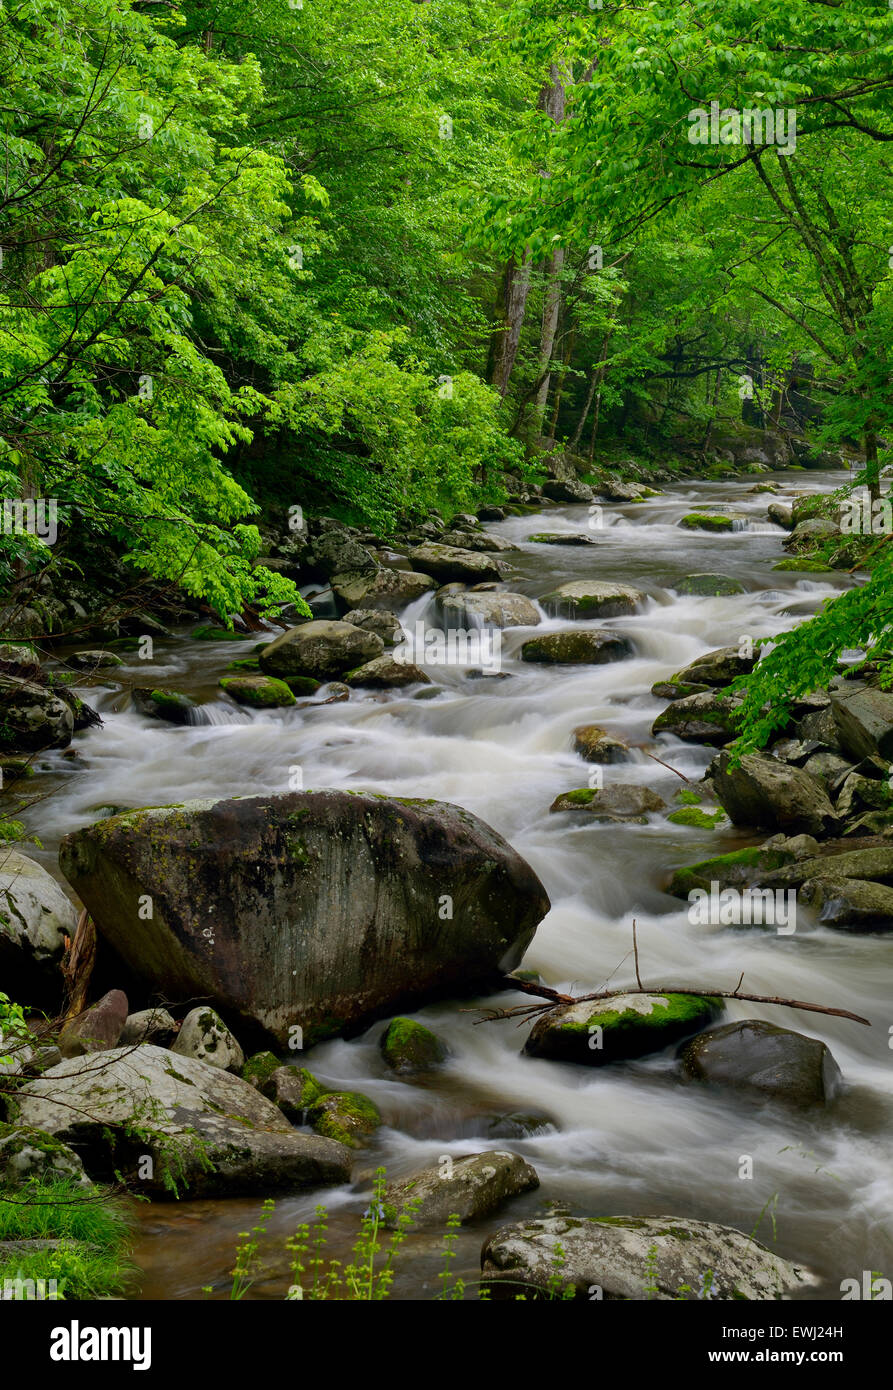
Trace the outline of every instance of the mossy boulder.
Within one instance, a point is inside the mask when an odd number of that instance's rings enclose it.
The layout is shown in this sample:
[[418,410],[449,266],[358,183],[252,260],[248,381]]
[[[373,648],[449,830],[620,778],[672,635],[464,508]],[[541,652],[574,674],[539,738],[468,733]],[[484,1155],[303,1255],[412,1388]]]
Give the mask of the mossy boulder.
[[375,1104],[367,1097],[357,1092],[327,1092],[322,1095],[309,1107],[308,1118],[316,1133],[326,1138],[335,1140],[353,1149],[361,1148],[383,1122],[380,1112]]
[[268,1051],[256,1054],[246,1062],[242,1070],[242,1078],[258,1089],[267,1099],[271,1100],[293,1124],[301,1123],[312,1106],[324,1093],[324,1089],[314,1076],[306,1069],[283,1064],[273,1053]]
[[685,1078],[748,1093],[755,1099],[775,1099],[801,1107],[826,1104],[836,1096],[841,1086],[841,1072],[825,1042],[760,1020],[747,1020],[728,1024],[702,1033],[683,1046],[680,1055]]
[[244,1053],[239,1043],[215,1010],[207,1006],[199,1006],[188,1013],[182,1023],[171,1051],[179,1056],[194,1058],[215,1067],[238,1074],[244,1065]]
[[522,661],[555,664],[602,664],[622,660],[632,654],[632,645],[626,637],[600,629],[569,629],[565,631],[548,633],[524,642],[521,649]]
[[144,716],[179,725],[185,725],[197,722],[197,712],[199,708],[191,698],[182,693],[163,688],[148,688],[134,687],[132,691],[133,706]]
[[5,674],[0,676],[0,751],[38,751],[67,747],[73,735],[75,723],[72,711],[67,701],[43,686],[31,681]]
[[557,533],[551,532],[530,534],[526,539],[528,543],[578,547],[583,546],[591,546],[597,544],[595,538],[583,532],[563,532]]
[[573,731],[573,748],[585,761],[598,764],[615,764],[627,760],[630,755],[629,746],[624,741],[609,734],[600,726],[589,724],[577,726]]
[[685,529],[706,531],[716,533],[734,531],[736,518],[719,514],[691,513],[683,517],[678,524]]
[[679,594],[686,596],[714,597],[738,595],[746,593],[745,586],[738,580],[723,574],[706,572],[686,576],[675,582],[673,586]]
[[66,659],[69,665],[79,670],[89,670],[115,668],[123,665],[122,659],[113,652],[102,649],[80,651],[69,655]]
[[706,996],[658,993],[618,995],[606,1000],[582,1002],[557,1008],[540,1017],[532,1028],[524,1049],[527,1055],[596,1066],[633,1059],[659,1051],[709,1026],[721,1013],[723,1005],[720,999]]
[[719,888],[752,886],[760,882],[764,875],[792,862],[793,855],[782,850],[767,849],[753,846],[710,858],[688,866],[676,869],[671,878],[667,891],[676,897],[688,900],[692,890],[698,889],[709,892],[712,884],[717,883]]
[[699,683],[712,687],[724,687],[737,678],[752,672],[759,658],[759,649],[755,648],[752,654],[742,653],[740,647],[728,646],[708,652],[695,659],[670,679],[674,682],[685,683]]
[[652,734],[669,733],[684,741],[722,747],[734,739],[738,729],[741,698],[711,689],[675,700],[657,717],[652,726]]
[[0,861],[0,988],[17,1002],[56,1013],[61,1003],[63,984],[60,966],[65,950],[65,937],[74,938],[79,913],[57,882],[41,865],[14,849],[6,848]]
[[254,1086],[263,1094],[271,1076],[281,1065],[280,1059],[269,1050],[256,1053],[246,1060],[243,1065],[240,1073],[243,1080]]
[[90,1186],[80,1159],[73,1149],[50,1133],[31,1126],[17,1125],[0,1122],[0,1188],[15,1188],[34,1179],[43,1181],[67,1178],[84,1187]]
[[219,682],[222,689],[240,704],[259,709],[285,707],[295,704],[295,696],[284,681],[264,675],[240,675],[221,678]]
[[314,620],[289,629],[261,649],[259,656],[261,670],[264,674],[287,679],[294,676],[308,676],[321,681],[341,677],[346,672],[381,655],[385,646],[380,636],[346,622],[323,620]]
[[722,753],[712,777],[717,798],[735,825],[762,826],[792,834],[803,833],[822,838],[836,828],[838,820],[823,783],[804,770],[762,754],[744,754],[737,764],[733,764],[727,753]]
[[649,787],[636,784],[621,784],[617,783],[601,788],[586,788],[576,789],[559,795],[549,808],[551,813],[574,812],[597,821],[645,823],[648,815],[666,809],[666,802]]
[[383,1203],[385,1225],[394,1229],[404,1211],[411,1216],[412,1228],[444,1227],[451,1215],[458,1215],[462,1224],[487,1217],[512,1198],[539,1187],[539,1178],[534,1168],[519,1155],[503,1151],[486,1151],[482,1153],[449,1159],[447,1163],[425,1169],[410,1178],[388,1186]]
[[416,664],[388,654],[383,654],[345,674],[344,679],[348,685],[361,688],[382,689],[399,688],[413,684],[431,685],[431,678],[423,668]]
[[433,1032],[414,1020],[406,1018],[396,1018],[389,1023],[380,1040],[380,1050],[387,1065],[398,1074],[413,1074],[430,1070],[442,1063],[448,1055],[448,1048]]
[[772,566],[773,570],[805,573],[812,572],[832,572],[833,567],[817,559],[805,556],[797,557],[786,557]]
[[229,672],[240,674],[248,672],[259,672],[259,657],[255,657],[236,659],[229,663],[226,669]]
[[204,625],[195,629],[192,634],[193,640],[206,641],[243,641],[248,640],[252,637],[252,633],[240,632],[215,626]]
[[625,584],[591,580],[567,582],[543,596],[540,602],[546,610],[559,616],[578,618],[625,616],[635,612],[644,604],[646,596],[639,590]]

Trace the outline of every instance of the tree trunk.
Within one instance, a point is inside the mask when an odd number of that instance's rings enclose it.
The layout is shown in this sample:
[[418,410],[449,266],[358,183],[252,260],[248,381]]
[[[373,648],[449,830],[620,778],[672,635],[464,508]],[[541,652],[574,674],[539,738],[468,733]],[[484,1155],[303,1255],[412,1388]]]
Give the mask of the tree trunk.
[[871,502],[876,502],[880,497],[880,478],[877,435],[873,430],[865,429],[864,440],[867,485]]
[[506,263],[501,280],[497,310],[499,322],[491,337],[489,380],[503,400],[506,396],[519,345],[526,309],[529,288],[531,263],[526,252],[520,266],[513,256]]
[[[546,279],[537,373],[538,386],[536,392],[530,429],[530,438],[535,439],[541,432],[551,381],[550,365],[559,319],[561,304],[561,278],[565,257],[564,247],[556,246],[546,265]],[[555,124],[560,124],[565,118],[565,89],[561,69],[554,62],[550,67],[550,79],[540,94],[540,106]],[[549,178],[548,170],[542,170],[542,177]]]

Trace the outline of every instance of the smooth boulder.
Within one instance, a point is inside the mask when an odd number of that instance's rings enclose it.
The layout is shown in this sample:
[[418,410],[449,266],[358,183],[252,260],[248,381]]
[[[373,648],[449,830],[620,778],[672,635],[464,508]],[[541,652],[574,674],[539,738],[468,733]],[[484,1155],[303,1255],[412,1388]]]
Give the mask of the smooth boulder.
[[558,616],[581,617],[609,617],[630,615],[638,610],[645,601],[645,595],[640,591],[625,584],[596,581],[570,581],[544,595],[540,601],[548,611]]
[[535,662],[553,664],[604,664],[624,659],[632,654],[632,645],[626,637],[600,629],[570,629],[563,631],[548,633],[524,642],[521,649],[521,659],[526,662]]
[[0,857],[0,988],[17,1002],[55,1012],[61,1001],[63,979],[59,968],[65,951],[65,937],[74,938],[79,913],[55,879],[39,863],[8,847]]
[[64,1025],[59,1037],[59,1046],[63,1059],[111,1050],[119,1043],[128,1015],[128,1003],[126,995],[120,990],[115,989],[108,992],[99,1000]]
[[699,995],[655,994],[620,994],[604,1000],[586,1001],[554,1009],[541,1016],[533,1026],[524,1048],[527,1055],[597,1067],[654,1053],[705,1028],[719,1016],[723,1005],[719,999]]
[[188,1013],[182,1023],[171,1051],[181,1056],[190,1057],[203,1061],[212,1066],[239,1074],[244,1064],[244,1053],[239,1043],[216,1012],[207,1006],[199,1006]]
[[808,772],[762,754],[745,754],[734,767],[727,753],[723,753],[713,774],[714,794],[734,824],[764,826],[791,834],[804,833],[820,838],[836,828],[837,817],[824,785]]
[[841,1072],[825,1042],[761,1020],[747,1020],[725,1025],[702,1033],[684,1046],[681,1052],[682,1072],[687,1079],[716,1085],[751,1094],[754,1098],[779,1100],[800,1107],[827,1104],[840,1090]]
[[492,628],[502,629],[519,626],[534,626],[540,623],[541,617],[534,603],[523,595],[499,592],[479,592],[468,591],[446,595],[439,604],[447,627]]
[[34,682],[9,675],[0,675],[0,751],[39,751],[66,747],[70,743],[74,729],[74,716],[68,704],[50,690]]
[[445,1227],[450,1215],[458,1215],[462,1224],[488,1216],[511,1198],[539,1187],[539,1178],[534,1168],[520,1156],[506,1151],[486,1151],[478,1154],[448,1159],[447,1163],[427,1168],[409,1178],[387,1186],[383,1203],[385,1225],[394,1228],[403,1212],[412,1217],[410,1229],[434,1226]]
[[385,644],[376,633],[356,627],[347,622],[328,620],[314,620],[287,630],[261,650],[258,662],[264,674],[279,677],[308,676],[321,681],[336,678],[382,654]]

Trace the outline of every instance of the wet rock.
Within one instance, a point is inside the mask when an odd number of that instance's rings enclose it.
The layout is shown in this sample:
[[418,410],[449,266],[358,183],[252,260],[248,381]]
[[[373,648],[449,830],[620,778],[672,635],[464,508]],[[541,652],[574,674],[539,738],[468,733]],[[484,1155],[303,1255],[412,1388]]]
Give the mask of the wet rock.
[[414,1020],[406,1018],[394,1018],[381,1036],[379,1047],[386,1063],[395,1073],[407,1075],[433,1070],[449,1056],[449,1049],[433,1032]]
[[798,892],[798,902],[815,910],[820,924],[847,931],[885,932],[893,930],[893,888],[878,882],[848,878],[821,877],[805,880]]
[[41,667],[40,657],[36,649],[29,644],[23,643],[1,642],[0,647],[0,671],[25,679],[29,679],[38,673]]
[[[163,990],[168,1000],[208,997],[242,1035],[288,1045],[291,1024],[301,1024],[305,1046],[317,1038],[358,1031],[375,1019],[444,995],[477,991],[519,963],[550,903],[536,875],[499,835],[466,810],[440,802],[394,799],[370,794],[324,791],[201,802],[141,810],[85,827],[64,839],[59,862],[95,921],[100,936],[124,961],[149,995]],[[144,922],[138,907],[142,893],[152,894],[153,918]]]
[[176,1035],[177,1025],[171,1014],[164,1008],[157,1007],[143,1010],[128,1015],[119,1039],[120,1046],[135,1046],[144,1043],[152,1043],[162,1047],[168,1047]]
[[830,692],[831,709],[840,742],[844,750],[857,759],[878,755],[888,761],[893,760],[893,692],[855,682]]
[[682,529],[701,530],[712,532],[732,532],[735,528],[735,521],[745,519],[719,514],[691,513],[683,517],[678,524]]
[[140,713],[148,717],[179,725],[187,725],[199,722],[197,718],[199,707],[192,699],[182,693],[162,688],[148,688],[134,687],[131,693],[134,706]]
[[265,674],[281,677],[301,675],[324,681],[337,677],[382,654],[384,647],[381,637],[344,621],[314,620],[288,630],[263,648],[259,655],[261,669]]
[[171,1051],[180,1056],[192,1058],[206,1063],[211,1066],[239,1074],[244,1064],[244,1054],[241,1046],[216,1012],[207,1006],[200,1006],[190,1011],[183,1021]]
[[483,1127],[483,1135],[488,1141],[505,1140],[523,1140],[557,1127],[549,1116],[539,1111],[517,1111],[492,1117]]
[[719,1016],[723,1006],[721,1000],[704,996],[655,993],[620,995],[604,1000],[582,1002],[558,1008],[539,1018],[532,1028],[524,1048],[526,1055],[595,1066],[636,1058],[659,1051],[705,1028]]
[[423,668],[409,661],[401,660],[396,656],[383,654],[345,674],[345,681],[351,686],[374,688],[395,688],[415,684],[431,684],[431,678]]
[[812,878],[851,878],[886,883],[893,886],[893,845],[879,845],[857,849],[801,858],[796,862],[764,873],[761,880],[766,886],[783,888],[796,887]]
[[82,651],[69,655],[66,659],[68,665],[80,670],[89,670],[119,667],[124,664],[121,658],[111,651],[100,649]]
[[793,514],[791,508],[779,502],[773,502],[768,507],[768,519],[787,531],[792,531],[794,526]]
[[702,743],[720,747],[732,741],[736,735],[738,726],[738,713],[741,701],[739,697],[708,690],[690,695],[674,701],[657,717],[652,726],[652,734],[669,733],[687,742]]
[[738,677],[750,673],[757,664],[759,654],[758,650],[752,655],[742,655],[739,647],[729,646],[709,652],[697,658],[670,679],[675,682],[686,683],[701,683],[708,686],[721,687],[729,684]]
[[338,600],[349,608],[395,611],[402,609],[436,587],[434,580],[428,574],[406,569],[384,567],[371,574],[359,574],[350,572],[333,577],[331,587]]
[[521,660],[528,662],[538,662],[556,664],[604,664],[624,659],[632,654],[632,645],[627,637],[601,629],[589,629],[581,628],[549,633],[526,641],[521,647]]
[[720,756],[713,778],[716,796],[734,824],[766,826],[790,833],[806,833],[820,838],[832,832],[837,824],[837,818],[823,784],[802,769],[780,763],[777,759],[760,754],[745,754],[737,766],[732,767],[727,753]]
[[350,1150],[330,1140],[295,1133],[279,1109],[243,1080],[201,1061],[146,1044],[136,1049],[119,1048],[110,1052],[66,1060],[16,1092],[19,1121],[43,1129],[68,1144],[79,1154],[89,1175],[99,1181],[109,1180],[116,1169],[126,1172],[148,1154],[153,1161],[151,1174],[140,1173],[142,1189],[156,1196],[172,1196],[165,1175],[192,1196],[252,1194],[346,1182],[350,1177]]
[[344,621],[378,635],[382,640],[385,647],[392,647],[403,640],[403,628],[396,615],[385,610],[367,609],[354,609],[344,614]]
[[328,579],[335,575],[351,572],[374,574],[378,568],[376,560],[365,547],[360,544],[344,530],[329,530],[313,539],[303,559],[303,567],[315,574]]
[[830,519],[816,517],[796,524],[784,543],[784,548],[796,554],[810,550],[827,540],[839,537],[840,533],[838,525]]
[[63,1058],[77,1057],[92,1053],[110,1051],[118,1044],[128,1016],[128,1003],[126,995],[122,991],[115,989],[107,993],[99,1000],[83,1012],[65,1024],[59,1038],[59,1045]]
[[295,704],[295,696],[289,686],[283,681],[273,677],[260,675],[256,676],[244,676],[221,677],[219,684],[222,689],[240,704],[259,709],[286,707]]
[[501,579],[506,572],[504,563],[491,555],[430,542],[410,550],[409,558],[418,569],[442,582],[461,581],[473,583],[483,580]]
[[645,823],[648,815],[666,809],[666,802],[650,788],[636,784],[614,784],[601,788],[586,788],[576,789],[559,795],[549,808],[551,813],[566,812],[575,812],[597,821],[607,821]]
[[546,532],[530,534],[526,539],[528,543],[564,546],[592,546],[597,544],[595,538],[584,532],[562,532],[558,533]]
[[497,522],[505,519],[506,513],[502,507],[488,504],[479,508],[477,514],[478,519],[483,522]]
[[538,625],[541,620],[539,612],[534,603],[523,595],[499,592],[466,592],[446,594],[439,604],[447,626],[456,627],[506,628]]
[[307,1069],[283,1064],[273,1053],[265,1052],[255,1055],[246,1062],[242,1070],[242,1077],[276,1105],[293,1124],[302,1123],[307,1112],[323,1093],[323,1088]]
[[549,479],[543,484],[542,491],[544,497],[552,501],[572,504],[592,501],[595,495],[592,487],[577,480],[567,478],[565,479]]
[[63,981],[59,967],[65,950],[64,936],[74,937],[79,913],[57,882],[42,866],[9,847],[0,858],[0,988],[17,1002],[55,1012],[61,1001]]
[[73,714],[67,703],[58,695],[38,684],[10,675],[0,675],[0,751],[35,751],[66,747],[70,743],[74,729]]
[[717,883],[720,889],[731,887],[749,887],[763,881],[763,876],[791,863],[795,856],[782,846],[751,847],[718,856],[675,870],[666,891],[677,897],[687,900],[692,890],[698,889],[709,893],[712,883]]
[[624,741],[609,734],[600,726],[589,724],[576,727],[573,732],[573,746],[575,751],[588,762],[603,764],[614,764],[627,760],[630,755],[630,748]]
[[700,1034],[681,1049],[682,1070],[686,1078],[750,1093],[756,1098],[780,1100],[801,1107],[826,1104],[837,1094],[841,1083],[841,1072],[827,1045],[817,1039],[759,1020],[748,1020],[725,1025]]
[[388,1186],[384,1198],[385,1226],[396,1227],[401,1213],[408,1210],[412,1212],[412,1227],[444,1226],[452,1214],[458,1214],[462,1224],[489,1216],[509,1199],[539,1187],[539,1178],[534,1168],[518,1155],[501,1151],[487,1151],[474,1155],[451,1159],[448,1164],[425,1169],[408,1179]]
[[[838,816],[845,820],[851,820],[867,811],[875,811],[883,813],[887,824],[893,825],[893,798],[891,798],[891,784],[848,771],[844,763],[846,774],[836,796],[835,809]],[[832,758],[828,753],[825,757]]]
[[597,485],[597,495],[607,500],[621,503],[626,502],[639,502],[645,495],[645,490],[640,484],[632,482],[626,482],[604,475],[600,475]]
[[442,544],[458,549],[495,553],[519,550],[518,546],[500,536],[490,533],[451,530],[442,534],[440,539]]
[[645,595],[640,591],[627,585],[597,581],[582,580],[565,583],[542,597],[541,604],[546,610],[559,616],[582,618],[624,616],[635,612],[645,603]]
[[376,1105],[366,1096],[353,1092],[326,1092],[313,1102],[308,1111],[308,1119],[317,1134],[355,1149],[361,1148],[382,1123],[382,1117]]
[[90,1186],[79,1157],[72,1149],[49,1133],[33,1127],[8,1124],[0,1121],[0,1188],[14,1188],[34,1180],[42,1181],[69,1179],[82,1186]]
[[687,596],[700,596],[709,597],[742,594],[746,592],[744,585],[738,580],[726,575],[710,573],[700,573],[684,577],[672,585],[679,594]]
[[556,1283],[573,1286],[575,1299],[589,1302],[597,1289],[603,1299],[642,1300],[713,1299],[758,1301],[780,1299],[815,1282],[807,1270],[783,1260],[747,1234],[730,1227],[673,1216],[644,1217],[624,1216],[583,1218],[568,1216],[551,1216],[504,1227],[484,1243],[481,1258],[483,1280],[493,1299],[515,1299],[521,1291],[528,1297],[550,1297]]

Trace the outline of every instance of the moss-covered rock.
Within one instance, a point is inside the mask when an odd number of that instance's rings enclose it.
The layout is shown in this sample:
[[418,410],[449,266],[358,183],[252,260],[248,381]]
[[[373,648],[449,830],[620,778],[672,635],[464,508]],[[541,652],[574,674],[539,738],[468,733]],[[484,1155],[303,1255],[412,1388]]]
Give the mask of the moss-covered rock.
[[600,764],[614,764],[627,760],[630,754],[629,746],[622,740],[612,736],[599,726],[591,724],[577,726],[573,731],[573,748],[585,761]]
[[635,612],[645,603],[645,596],[641,591],[624,584],[592,580],[570,581],[543,596],[540,602],[547,611],[562,616],[581,618],[625,616]]
[[551,813],[576,812],[598,821],[607,821],[645,823],[648,815],[666,809],[666,802],[650,788],[636,784],[613,784],[602,788],[579,788],[559,795],[549,808]]
[[378,1107],[367,1097],[357,1092],[327,1092],[321,1096],[310,1106],[308,1117],[316,1133],[326,1138],[336,1140],[354,1149],[360,1148],[383,1122]]
[[831,572],[833,567],[820,560],[805,556],[785,557],[771,567],[774,571],[813,572]]
[[709,892],[712,883],[717,883],[719,888],[752,886],[758,883],[765,874],[793,862],[793,855],[780,849],[767,849],[754,846],[733,851],[675,870],[669,883],[667,891],[676,897],[687,900],[692,890],[697,889]]
[[705,572],[686,576],[675,582],[673,586],[679,594],[687,596],[700,596],[705,597],[728,596],[746,593],[744,585],[738,580],[723,574]]
[[685,529],[702,530],[715,533],[722,532],[732,532],[735,528],[735,518],[718,514],[690,513],[683,517],[678,524]]
[[188,1013],[182,1024],[171,1051],[181,1056],[194,1058],[215,1067],[238,1074],[244,1065],[244,1053],[239,1043],[218,1014],[209,1006],[199,1006]]
[[705,1028],[718,1017],[723,1007],[721,999],[697,995],[669,994],[629,994],[598,1001],[582,1002],[552,1010],[539,1018],[533,1027],[524,1048],[528,1055],[595,1066],[636,1058],[659,1051]]
[[720,747],[732,741],[739,727],[741,698],[711,689],[675,700],[657,717],[652,726],[652,734],[669,733],[687,742],[702,743]]
[[17,1125],[0,1122],[0,1187],[14,1188],[33,1179],[68,1178],[85,1187],[90,1186],[80,1158],[69,1146],[48,1132],[26,1125]]
[[411,1218],[413,1227],[444,1226],[451,1215],[456,1214],[464,1223],[488,1216],[510,1198],[539,1187],[539,1178],[533,1167],[518,1155],[501,1151],[488,1151],[450,1160],[448,1167],[441,1165],[423,1170],[412,1177],[387,1188],[383,1205],[385,1225],[392,1228],[397,1225],[401,1213],[406,1212]]
[[248,658],[236,659],[229,663],[225,670],[235,673],[254,672],[259,672],[259,657],[256,656]]
[[263,1051],[254,1054],[246,1060],[241,1070],[241,1077],[265,1095],[265,1087],[273,1073],[280,1067],[281,1063],[274,1053],[267,1051]]
[[251,639],[252,633],[245,633],[218,627],[205,625],[196,628],[192,634],[193,640],[208,641],[244,641]]
[[632,645],[626,637],[600,629],[569,629],[565,631],[548,633],[525,642],[521,649],[522,661],[562,664],[602,664],[621,660],[632,654]]
[[194,701],[184,694],[164,688],[148,688],[134,687],[132,691],[133,704],[138,711],[145,716],[180,725],[193,724],[198,707]]
[[381,1053],[388,1066],[398,1074],[410,1074],[431,1070],[445,1060],[448,1055],[448,1048],[434,1033],[416,1021],[408,1018],[395,1018],[389,1023],[380,1040]]
[[239,703],[254,708],[262,709],[283,707],[295,704],[295,696],[284,681],[264,675],[239,675],[227,677],[222,677],[219,682],[222,689]]

